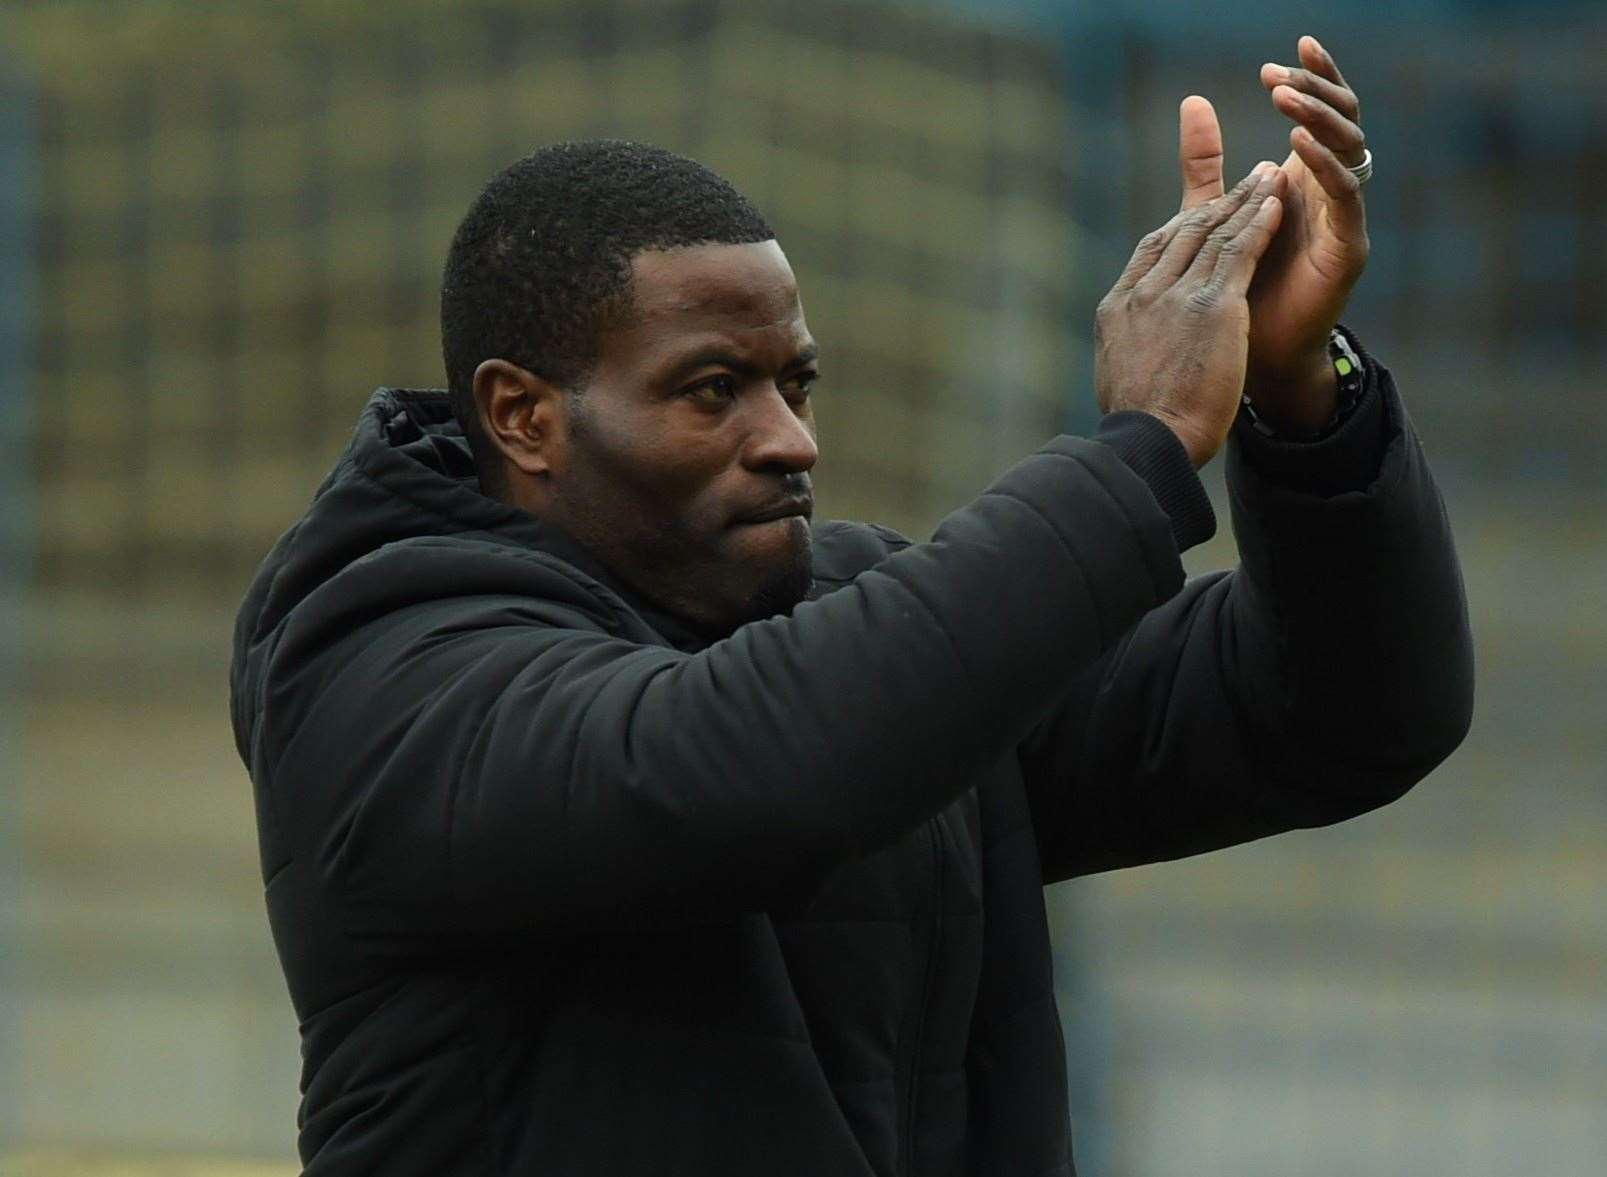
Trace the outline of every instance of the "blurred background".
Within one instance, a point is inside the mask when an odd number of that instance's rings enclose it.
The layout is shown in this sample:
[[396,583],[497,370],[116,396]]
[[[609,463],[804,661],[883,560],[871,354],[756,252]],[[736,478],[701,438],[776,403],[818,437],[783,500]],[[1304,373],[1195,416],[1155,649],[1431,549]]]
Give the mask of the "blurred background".
[[[1193,91],[1217,102],[1235,176],[1288,142],[1256,79],[1263,60],[1292,61],[1299,33],[1323,36],[1359,93],[1379,173],[1368,190],[1374,257],[1347,319],[1399,378],[1456,521],[1479,644],[1478,719],[1465,747],[1401,803],[1346,826],[1056,888],[1051,893],[1083,1175],[1602,1175],[1607,1154],[1607,149],[1607,4],[1512,0],[928,2],[781,0],[127,3],[0,3],[0,1174],[293,1174],[298,1036],[261,905],[250,790],[227,728],[226,671],[233,609],[255,564],[308,500],[374,385],[439,385],[437,278],[451,230],[485,178],[538,143],[583,136],[637,137],[697,156],[756,198],[790,252],[829,374],[819,396],[822,511],[888,523],[918,535],[1056,429],[1091,426],[1091,313],[1140,235],[1176,211],[1175,105]],[[1226,534],[1190,557],[1195,571],[1233,563]]]

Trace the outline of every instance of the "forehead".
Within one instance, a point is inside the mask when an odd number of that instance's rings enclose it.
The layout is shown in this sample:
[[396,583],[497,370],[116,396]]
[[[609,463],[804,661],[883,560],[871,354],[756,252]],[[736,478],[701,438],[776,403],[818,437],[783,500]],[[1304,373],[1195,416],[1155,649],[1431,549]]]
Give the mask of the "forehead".
[[651,329],[705,330],[709,329],[746,330],[772,326],[802,328],[802,313],[795,276],[777,241],[737,245],[705,245],[638,253],[632,261],[632,304],[637,325]]

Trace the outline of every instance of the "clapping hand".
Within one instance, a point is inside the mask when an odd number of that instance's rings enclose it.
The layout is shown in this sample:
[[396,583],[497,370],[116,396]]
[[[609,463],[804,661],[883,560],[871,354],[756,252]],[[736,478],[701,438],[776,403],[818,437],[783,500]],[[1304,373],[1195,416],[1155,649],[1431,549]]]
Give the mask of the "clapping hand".
[[1123,273],[1099,306],[1095,322],[1095,381],[1100,408],[1106,412],[1133,410],[1149,413],[1173,429],[1197,469],[1219,450],[1236,415],[1245,378],[1250,319],[1246,296],[1258,266],[1278,230],[1288,185],[1285,173],[1270,163],[1262,163],[1230,192],[1197,204],[1142,239]]
[[[1359,124],[1359,103],[1331,56],[1313,36],[1298,41],[1299,66],[1262,65],[1260,79],[1276,109],[1296,123],[1289,136],[1293,150],[1281,166],[1288,179],[1280,230],[1257,269],[1248,294],[1250,329],[1245,391],[1261,416],[1281,432],[1308,433],[1318,430],[1331,418],[1337,393],[1335,374],[1326,352],[1327,342],[1366,263],[1369,249],[1361,186],[1349,169],[1364,161],[1364,136]],[[1180,109],[1180,159],[1184,211],[1200,206],[1223,196],[1223,138],[1214,109],[1204,97],[1189,96]]]

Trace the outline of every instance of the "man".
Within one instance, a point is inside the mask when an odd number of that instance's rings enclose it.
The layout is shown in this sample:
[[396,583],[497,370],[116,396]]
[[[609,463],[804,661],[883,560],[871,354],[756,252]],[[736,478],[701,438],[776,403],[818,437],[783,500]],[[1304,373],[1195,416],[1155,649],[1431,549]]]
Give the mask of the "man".
[[[1366,811],[1399,795],[1456,746],[1468,722],[1472,667],[1459,576],[1444,513],[1387,373],[1330,335],[1365,256],[1353,94],[1309,38],[1286,77],[1263,76],[1297,126],[1292,157],[1224,192],[1216,119],[1202,99],[1183,105],[1184,213],[1144,241],[1099,313],[1098,390],[1108,414],[1096,440],[1056,438],[917,544],[864,524],[811,523],[816,351],[785,256],[753,206],[698,164],[629,143],[572,144],[537,151],[490,182],[451,244],[441,302],[449,394],[381,390],[304,519],[279,542],[250,591],[237,625],[232,714],[255,785],[269,915],[301,1024],[305,1065],[300,1145],[307,1174],[1071,1174],[1069,1124],[1041,887],[1079,873],[1175,857]],[[1214,526],[1196,471],[1232,431],[1229,481],[1243,568],[1184,584],[1178,553]]]

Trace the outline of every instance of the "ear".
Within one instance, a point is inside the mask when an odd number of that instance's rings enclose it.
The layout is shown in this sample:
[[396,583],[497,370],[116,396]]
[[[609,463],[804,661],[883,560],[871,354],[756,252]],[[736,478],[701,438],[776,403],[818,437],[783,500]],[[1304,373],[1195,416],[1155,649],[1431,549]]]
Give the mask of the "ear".
[[561,388],[521,367],[501,359],[487,359],[478,365],[473,378],[473,392],[486,436],[512,468],[534,479],[544,479],[563,468],[567,440],[565,396]]

